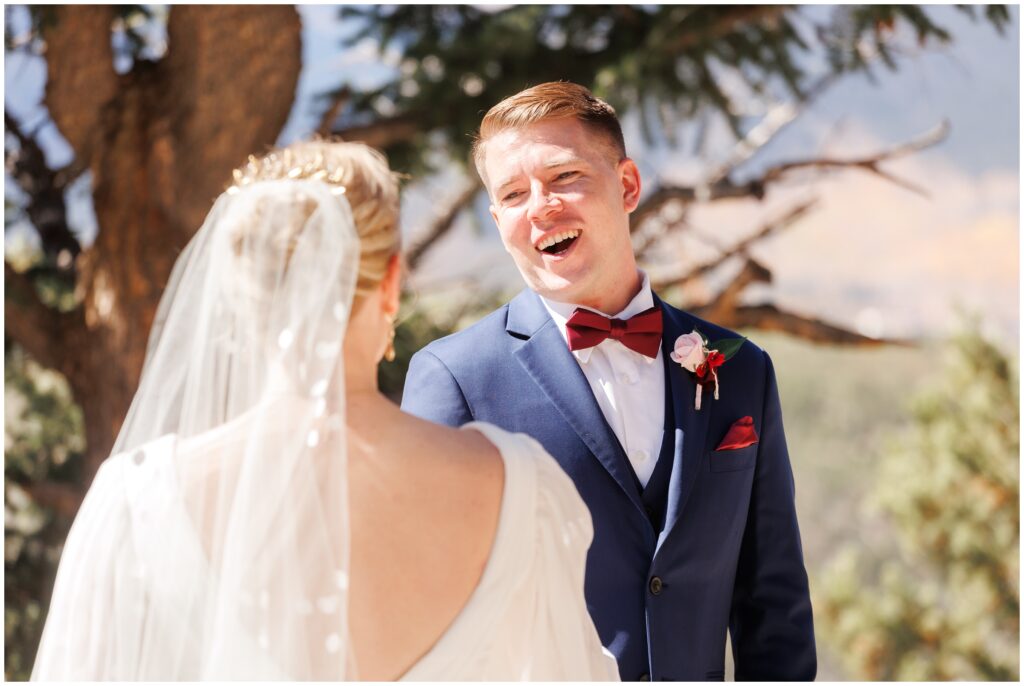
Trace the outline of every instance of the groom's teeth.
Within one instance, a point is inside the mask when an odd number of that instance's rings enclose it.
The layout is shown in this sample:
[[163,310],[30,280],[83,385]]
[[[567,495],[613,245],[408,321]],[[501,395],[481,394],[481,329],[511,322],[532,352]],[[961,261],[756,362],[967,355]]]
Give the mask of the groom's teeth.
[[579,237],[578,236],[580,232],[577,230],[570,230],[549,235],[536,246],[538,250],[542,251],[549,247],[567,239]]

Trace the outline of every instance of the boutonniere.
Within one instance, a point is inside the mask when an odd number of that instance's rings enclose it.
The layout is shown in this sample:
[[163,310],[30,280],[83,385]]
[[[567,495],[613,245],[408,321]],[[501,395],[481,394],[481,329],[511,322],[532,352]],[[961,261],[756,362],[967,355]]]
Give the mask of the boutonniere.
[[700,411],[703,386],[714,384],[714,399],[719,399],[719,387],[717,369],[735,354],[745,341],[745,337],[719,340],[711,343],[696,329],[691,333],[683,335],[676,339],[673,351],[670,355],[671,359],[695,375],[696,384],[695,409]]

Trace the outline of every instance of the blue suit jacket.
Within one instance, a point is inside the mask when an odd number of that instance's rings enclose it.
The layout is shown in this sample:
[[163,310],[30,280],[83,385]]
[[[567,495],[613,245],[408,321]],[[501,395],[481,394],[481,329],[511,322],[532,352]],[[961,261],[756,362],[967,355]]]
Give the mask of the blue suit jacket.
[[[528,290],[466,330],[431,343],[413,357],[404,389],[403,410],[454,427],[476,419],[535,437],[570,475],[592,514],[595,534],[587,559],[585,596],[602,642],[616,655],[623,680],[722,680],[727,628],[731,634],[737,680],[814,679],[816,662],[811,609],[794,504],[794,488],[773,367],[767,354],[748,341],[719,371],[720,400],[705,388],[700,412],[694,410],[695,385],[691,373],[672,363],[668,379],[675,409],[674,449],[664,530],[656,533],[641,503],[630,464],[601,411],[581,369],[537,295]],[[677,337],[698,328],[710,341],[737,335],[655,300],[664,312],[663,354],[668,356]],[[714,452],[733,422],[747,415],[753,417],[760,443],[739,450]]]

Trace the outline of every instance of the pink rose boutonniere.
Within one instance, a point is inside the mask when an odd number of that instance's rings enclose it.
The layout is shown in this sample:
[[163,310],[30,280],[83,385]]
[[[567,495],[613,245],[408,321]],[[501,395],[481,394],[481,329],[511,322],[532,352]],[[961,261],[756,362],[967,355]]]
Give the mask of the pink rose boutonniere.
[[695,375],[696,384],[695,409],[700,411],[703,386],[714,384],[714,399],[719,399],[719,387],[717,369],[738,351],[746,338],[723,339],[710,344],[696,328],[693,332],[681,336],[676,340],[673,351],[670,355],[671,359]]

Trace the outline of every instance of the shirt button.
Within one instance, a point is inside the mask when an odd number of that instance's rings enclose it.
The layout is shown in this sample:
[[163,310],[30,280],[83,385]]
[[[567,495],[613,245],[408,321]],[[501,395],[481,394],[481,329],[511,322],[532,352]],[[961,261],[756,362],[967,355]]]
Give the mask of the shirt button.
[[650,675],[647,673],[643,673],[638,677],[637,681],[650,681]]
[[634,461],[641,464],[646,462],[649,458],[649,453],[645,450],[641,449],[633,452],[632,456]]
[[663,585],[662,581],[659,576],[655,576],[651,578],[649,586],[650,592],[654,595],[659,595],[663,589]]

